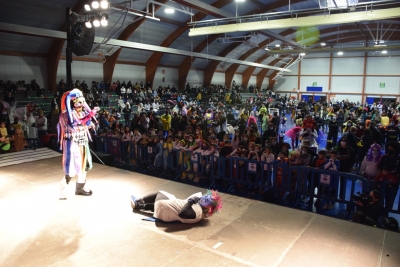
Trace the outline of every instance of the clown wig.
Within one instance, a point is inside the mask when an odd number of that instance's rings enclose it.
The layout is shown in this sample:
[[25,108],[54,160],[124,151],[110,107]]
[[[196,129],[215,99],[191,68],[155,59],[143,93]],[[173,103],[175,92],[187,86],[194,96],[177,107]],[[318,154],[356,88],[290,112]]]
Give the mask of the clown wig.
[[206,207],[204,207],[204,212],[206,213],[206,217],[210,217],[211,216],[215,213],[222,209],[222,199],[221,197],[216,190],[209,190],[208,188],[206,195],[211,195],[212,199],[212,202],[210,206]]
[[[375,161],[373,162],[377,163],[379,162],[382,155],[382,153],[381,146],[375,143],[371,145],[367,153],[366,158],[367,156],[367,161]],[[373,149],[376,149],[378,152],[374,158],[374,156],[372,152]]]
[[252,123],[253,124],[257,125],[257,121],[255,117],[254,116],[250,116],[248,119],[247,123],[247,127],[251,127]]
[[61,112],[63,113],[67,113],[68,115],[68,122],[72,127],[75,118],[74,119],[74,115],[75,115],[73,111],[74,107],[74,102],[79,101],[84,108],[85,108],[86,112],[90,112],[91,110],[89,106],[87,104],[83,96],[83,94],[80,90],[75,88],[74,90],[68,91],[64,93],[61,99]]

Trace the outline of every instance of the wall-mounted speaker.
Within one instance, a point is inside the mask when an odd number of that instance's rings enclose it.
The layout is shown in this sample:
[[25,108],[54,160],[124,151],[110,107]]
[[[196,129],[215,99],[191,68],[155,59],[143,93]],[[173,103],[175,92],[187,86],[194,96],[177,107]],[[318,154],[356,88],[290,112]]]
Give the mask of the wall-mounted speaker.
[[72,28],[71,37],[72,35],[71,46],[72,52],[77,56],[89,55],[92,49],[94,41],[95,33],[95,27],[87,28],[84,23],[80,22],[76,22]]

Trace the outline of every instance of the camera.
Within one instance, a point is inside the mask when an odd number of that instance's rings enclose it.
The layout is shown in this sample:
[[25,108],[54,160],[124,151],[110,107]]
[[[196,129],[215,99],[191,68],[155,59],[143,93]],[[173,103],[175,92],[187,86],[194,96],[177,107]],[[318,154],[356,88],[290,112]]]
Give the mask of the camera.
[[357,195],[353,195],[352,194],[351,199],[355,201],[359,201],[363,204],[367,204],[372,201],[372,199],[369,195],[362,193],[363,194],[357,193]]

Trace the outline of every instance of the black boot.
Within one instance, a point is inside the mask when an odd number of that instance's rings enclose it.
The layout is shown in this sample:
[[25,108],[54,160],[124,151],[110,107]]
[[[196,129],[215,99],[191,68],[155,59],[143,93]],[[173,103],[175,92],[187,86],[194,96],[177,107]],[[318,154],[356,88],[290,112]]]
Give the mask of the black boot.
[[85,183],[76,183],[76,188],[75,195],[91,196],[92,195],[92,191],[88,189],[84,189]]

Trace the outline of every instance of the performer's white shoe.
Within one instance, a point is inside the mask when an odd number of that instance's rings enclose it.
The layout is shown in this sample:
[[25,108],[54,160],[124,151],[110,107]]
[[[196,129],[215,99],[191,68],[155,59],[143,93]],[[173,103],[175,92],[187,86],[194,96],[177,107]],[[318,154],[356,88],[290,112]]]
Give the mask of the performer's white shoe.
[[68,195],[68,186],[69,180],[68,182],[66,177],[63,177],[63,178],[60,185],[60,199],[67,199]]

